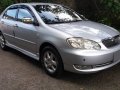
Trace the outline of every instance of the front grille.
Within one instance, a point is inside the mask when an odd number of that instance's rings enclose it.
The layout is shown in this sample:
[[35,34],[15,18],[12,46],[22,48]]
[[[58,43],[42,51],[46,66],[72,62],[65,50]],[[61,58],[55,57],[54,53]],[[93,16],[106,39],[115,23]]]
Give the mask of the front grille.
[[118,34],[117,36],[110,38],[109,38],[102,40],[102,43],[108,48],[115,46],[119,44],[120,44],[120,36]]

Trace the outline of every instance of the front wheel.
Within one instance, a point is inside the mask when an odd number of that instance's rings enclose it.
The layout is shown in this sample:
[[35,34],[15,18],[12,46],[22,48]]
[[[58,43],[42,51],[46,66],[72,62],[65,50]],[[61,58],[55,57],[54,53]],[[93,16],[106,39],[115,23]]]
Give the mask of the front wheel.
[[42,54],[41,56],[42,62],[41,60],[44,69],[48,75],[55,77],[60,77],[63,72],[63,65],[62,60],[58,52],[55,48],[48,46],[46,47],[42,50]]

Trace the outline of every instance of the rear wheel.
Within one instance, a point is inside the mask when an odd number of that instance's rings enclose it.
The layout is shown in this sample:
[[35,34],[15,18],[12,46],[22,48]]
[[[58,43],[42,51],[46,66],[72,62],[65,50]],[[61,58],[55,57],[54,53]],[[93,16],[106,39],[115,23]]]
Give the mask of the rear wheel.
[[55,77],[60,77],[63,72],[63,65],[62,60],[58,52],[55,48],[48,46],[46,47],[42,50],[42,54],[41,56],[42,62],[41,60],[44,69],[48,75]]
[[0,33],[0,47],[4,50],[8,49],[7,48],[6,44],[5,39],[2,33]]

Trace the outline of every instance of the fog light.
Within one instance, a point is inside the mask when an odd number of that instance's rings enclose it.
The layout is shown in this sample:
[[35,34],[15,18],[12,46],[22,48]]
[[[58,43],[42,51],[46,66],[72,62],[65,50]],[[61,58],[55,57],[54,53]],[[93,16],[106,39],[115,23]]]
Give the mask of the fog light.
[[76,69],[84,70],[86,69],[90,69],[94,68],[90,65],[81,65],[75,64],[72,66]]

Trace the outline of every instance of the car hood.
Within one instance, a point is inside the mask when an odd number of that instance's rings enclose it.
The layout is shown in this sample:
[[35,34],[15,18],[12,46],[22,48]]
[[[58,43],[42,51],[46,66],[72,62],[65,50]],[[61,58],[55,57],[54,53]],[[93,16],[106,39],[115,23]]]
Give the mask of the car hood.
[[56,29],[69,34],[73,36],[74,37],[82,37],[88,39],[99,41],[103,40],[101,39],[109,38],[115,36],[119,34],[119,32],[113,28],[109,27],[109,26],[94,22],[90,21],[79,21],[77,22],[66,23],[62,24],[64,23],[60,24],[50,24],[49,26]]

